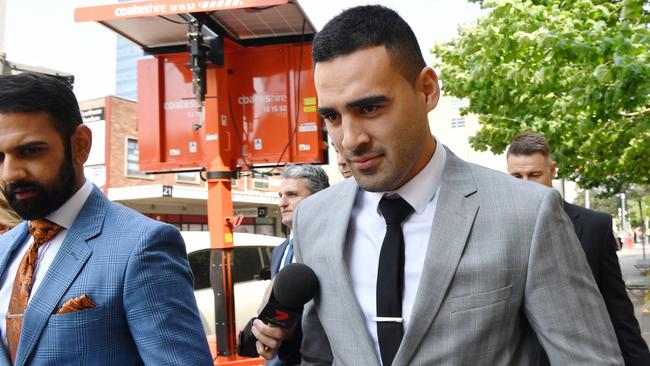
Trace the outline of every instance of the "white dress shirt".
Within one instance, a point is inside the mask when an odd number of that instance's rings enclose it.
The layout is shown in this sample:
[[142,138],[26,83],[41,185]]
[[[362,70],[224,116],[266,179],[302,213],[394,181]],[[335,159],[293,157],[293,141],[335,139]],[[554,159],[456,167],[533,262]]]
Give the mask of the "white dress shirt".
[[[377,335],[376,323],[373,319],[376,315],[376,293],[378,264],[382,244],[386,231],[386,224],[378,208],[379,201],[385,194],[393,192],[369,192],[359,189],[353,208],[347,234],[344,257],[350,273],[353,288],[366,320],[366,324],[374,343],[377,356],[381,364],[381,359]],[[403,222],[403,231],[405,246],[405,266],[402,308],[403,324],[405,331],[409,324],[411,313],[422,271],[437,202],[437,192],[440,186],[446,158],[446,151],[440,142],[436,140],[436,149],[433,156],[424,168],[413,178],[395,192],[407,201],[414,209],[414,213]]]
[[[34,283],[30,295],[30,299],[36,292],[60,248],[67,234],[68,230],[72,225],[81,209],[92,191],[92,185],[87,179],[83,186],[69,199],[58,209],[45,217],[64,228],[51,240],[40,246],[34,276]],[[20,263],[23,257],[33,242],[32,236],[28,235],[24,243],[16,249],[4,273],[0,279],[0,311],[3,315],[0,319],[0,329],[2,341],[6,347],[7,346],[5,317],[7,313],[16,274]]]

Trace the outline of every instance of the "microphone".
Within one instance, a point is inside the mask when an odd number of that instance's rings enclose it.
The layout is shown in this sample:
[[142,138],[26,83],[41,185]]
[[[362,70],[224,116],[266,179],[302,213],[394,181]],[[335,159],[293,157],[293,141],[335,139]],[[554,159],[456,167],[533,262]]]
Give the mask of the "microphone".
[[[291,329],[301,317],[302,309],[303,305],[314,297],[319,287],[318,279],[312,269],[307,265],[300,263],[291,263],[280,270],[274,279],[271,292],[267,302],[257,318],[268,324],[273,324],[281,327],[285,329]],[[240,332],[238,346],[238,355],[248,357],[257,357],[258,355],[255,345],[256,339],[253,334],[251,329],[254,318],[249,321],[244,329]]]

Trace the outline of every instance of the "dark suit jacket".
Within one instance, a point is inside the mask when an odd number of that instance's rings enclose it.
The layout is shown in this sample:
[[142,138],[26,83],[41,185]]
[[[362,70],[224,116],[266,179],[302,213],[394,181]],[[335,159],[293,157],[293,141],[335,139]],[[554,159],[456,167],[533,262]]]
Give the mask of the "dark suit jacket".
[[[612,230],[612,221],[611,216],[605,213],[593,211],[582,207],[564,202],[564,209],[573,223],[575,231],[584,250],[595,280],[604,299],[626,365],[650,365],[650,353],[646,344],[641,335],[640,328],[634,314],[633,306],[627,294],[616,252],[616,244]],[[544,354],[539,365],[549,365],[548,360]]]
[[286,249],[289,243],[289,239],[286,239],[283,243],[273,249],[271,256],[271,276],[273,279],[278,272],[279,272],[283,256]]
[[[278,351],[278,356],[271,361],[267,362],[267,366],[274,366],[278,364],[277,359],[279,359],[281,365],[299,365],[301,361],[300,347],[302,341],[301,320],[299,320],[296,326],[293,337],[286,339],[283,343]],[[271,276],[273,279],[278,272],[279,272],[284,254],[290,240],[288,238],[280,245],[273,249],[271,257]]]

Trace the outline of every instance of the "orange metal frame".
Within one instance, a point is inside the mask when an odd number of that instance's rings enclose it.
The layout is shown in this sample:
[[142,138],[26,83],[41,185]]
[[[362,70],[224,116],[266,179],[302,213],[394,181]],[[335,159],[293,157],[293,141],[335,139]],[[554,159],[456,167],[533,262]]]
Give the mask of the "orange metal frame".
[[191,128],[198,118],[192,92],[191,73],[186,66],[188,57],[186,53],[166,54],[139,61],[138,70],[138,108],[140,168],[148,172],[160,172],[206,168],[211,171],[214,157],[220,157],[220,172],[226,167],[232,172],[238,167],[298,163],[325,163],[327,147],[321,122],[316,110],[316,94],[312,79],[311,44],[275,45],[252,48],[239,47],[226,41],[226,65],[222,68],[207,68],[208,85],[205,102],[205,125],[199,129]]
[[[138,63],[138,126],[141,170],[151,172],[205,170],[208,186],[208,224],[213,252],[213,288],[222,295],[224,312],[217,315],[217,322],[227,325],[209,342],[217,365],[264,365],[264,360],[238,357],[235,352],[234,295],[231,271],[234,226],[231,179],[237,169],[288,163],[325,163],[327,158],[323,129],[316,111],[316,95],[312,77],[311,42],[302,42],[251,47],[245,47],[229,39],[224,40],[224,67],[207,67],[203,126],[197,129],[192,126],[198,119],[192,84],[192,73],[187,67],[189,53],[159,54]],[[209,13],[221,10],[254,8],[259,11],[269,7],[291,4],[303,12],[294,0],[217,0],[213,1],[160,0],[116,4],[75,9],[75,21],[96,21],[123,35],[112,20],[153,17],[175,14]]]

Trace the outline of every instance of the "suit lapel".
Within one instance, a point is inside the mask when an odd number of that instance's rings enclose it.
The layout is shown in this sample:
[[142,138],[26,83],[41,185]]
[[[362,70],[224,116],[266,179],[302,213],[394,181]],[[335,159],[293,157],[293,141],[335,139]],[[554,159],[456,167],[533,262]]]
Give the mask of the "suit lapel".
[[322,227],[335,228],[341,228],[341,230],[332,230],[332,236],[328,237],[327,244],[332,246],[328,251],[328,263],[331,270],[327,273],[332,276],[333,282],[337,288],[341,304],[350,304],[352,309],[349,315],[349,325],[345,328],[353,333],[352,339],[356,340],[359,354],[361,358],[368,360],[367,364],[376,364],[377,357],[375,353],[374,344],[367,328],[366,321],[353,289],[351,277],[344,256],[345,244],[350,217],[357,193],[359,187],[353,179],[348,179],[338,184],[346,184],[343,190],[329,206],[332,212],[326,215],[327,223]]
[[[0,256],[0,277],[4,274],[15,251],[27,239],[28,231],[28,225],[27,221],[24,221],[15,228],[1,236],[0,244],[0,248],[6,248],[6,250],[2,250]],[[10,365],[11,363],[6,347],[3,344],[0,348],[0,364],[5,365]]]
[[394,364],[399,365],[405,365],[409,363],[432,324],[440,308],[463,252],[478,209],[478,203],[471,196],[477,191],[473,179],[469,166],[448,150],[442,185],[440,189],[423,269],[408,327],[405,331],[404,338],[396,356]]
[[580,219],[580,215],[579,211],[575,209],[573,205],[568,203],[569,202],[564,201],[564,205],[563,207],[565,211],[570,218],[573,224],[574,228],[574,230],[578,238],[582,238],[582,220]]
[[279,272],[284,252],[289,242],[289,239],[287,239],[272,251],[271,266],[271,276],[274,277]]
[[0,276],[3,275],[12,257],[15,250],[27,239],[28,231],[28,222],[24,221],[16,227],[1,236],[0,245]]
[[110,203],[97,188],[93,186],[93,190],[66,236],[55,258],[47,272],[41,285],[31,299],[23,318],[23,323],[16,361],[16,365],[20,365],[26,362],[35,345],[47,321],[64,294],[77,276],[92,253],[91,248],[86,241],[100,234],[105,214]]

